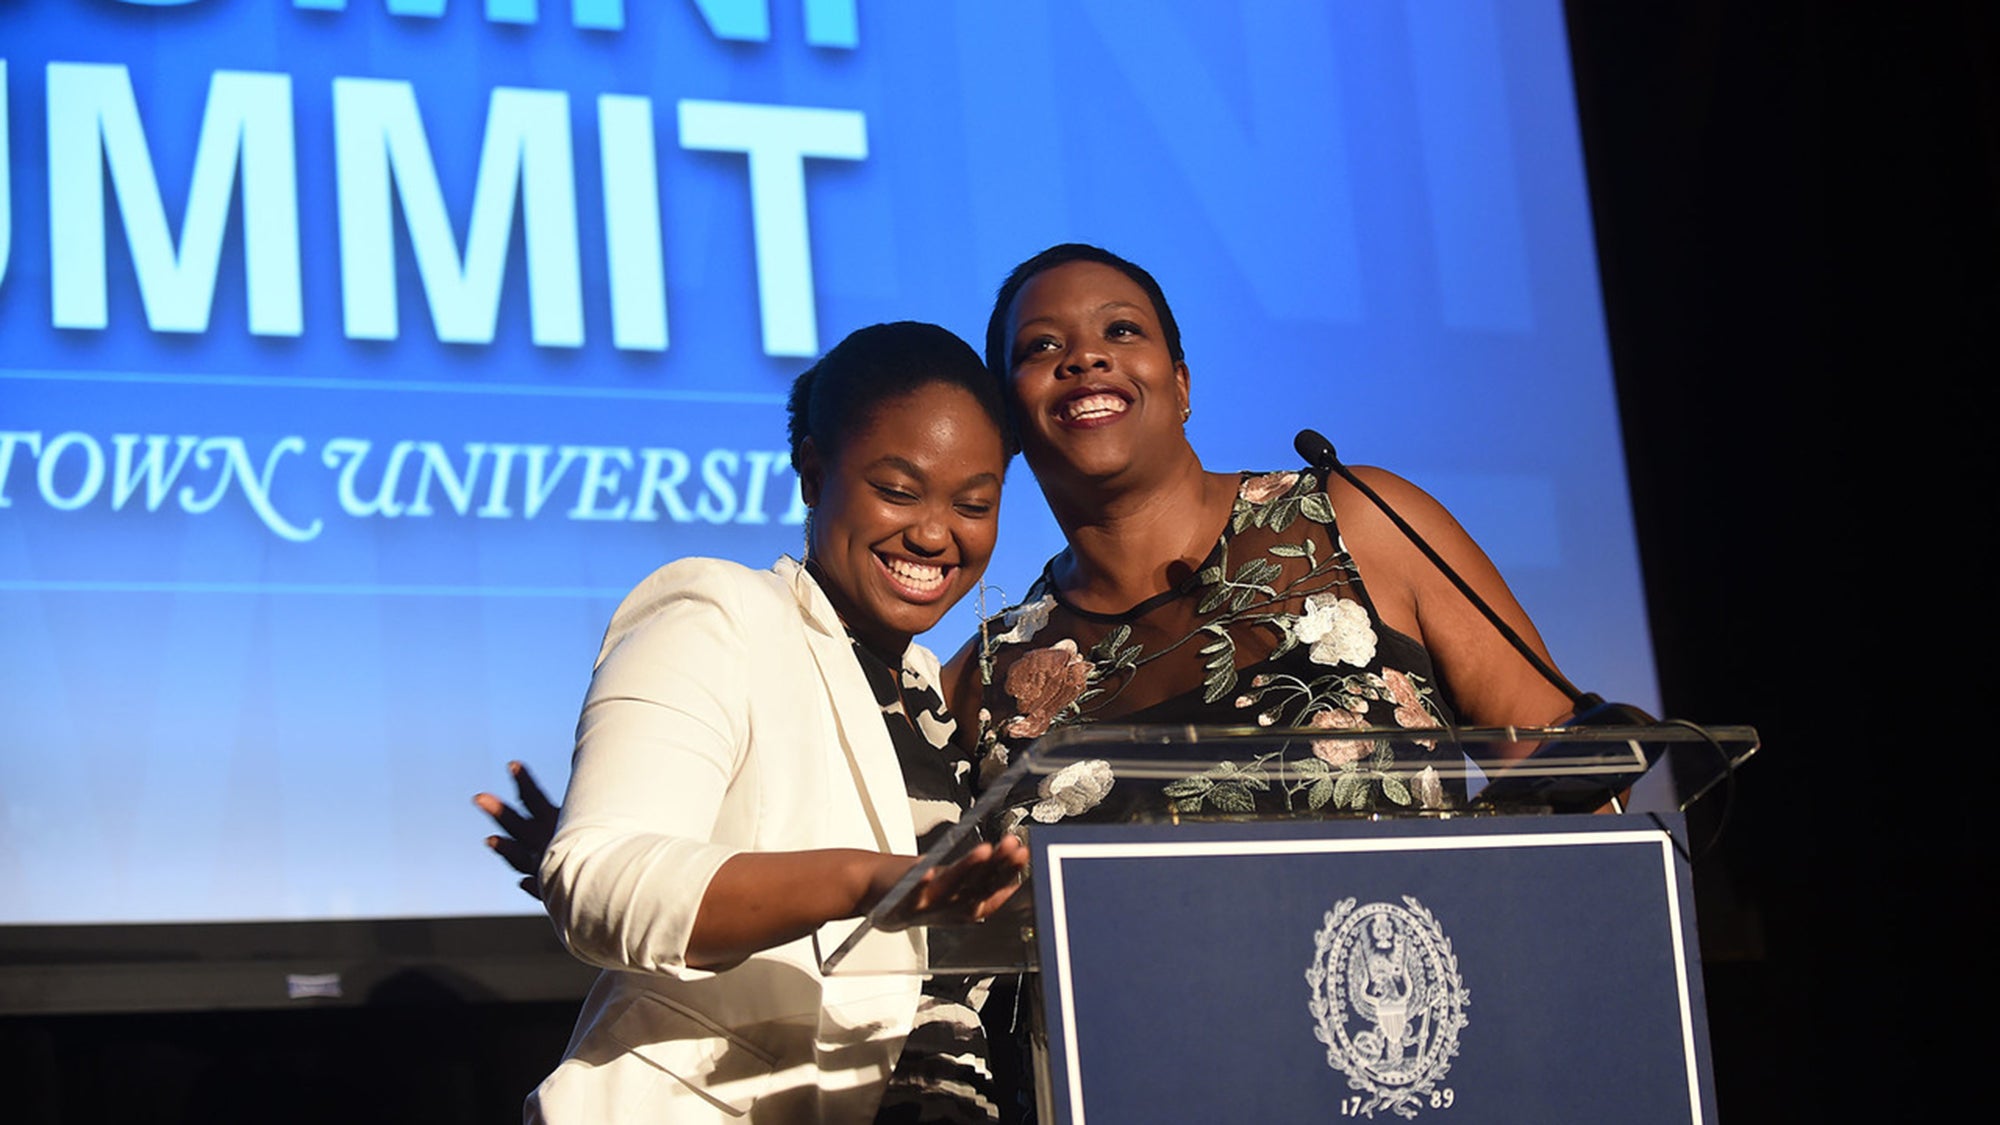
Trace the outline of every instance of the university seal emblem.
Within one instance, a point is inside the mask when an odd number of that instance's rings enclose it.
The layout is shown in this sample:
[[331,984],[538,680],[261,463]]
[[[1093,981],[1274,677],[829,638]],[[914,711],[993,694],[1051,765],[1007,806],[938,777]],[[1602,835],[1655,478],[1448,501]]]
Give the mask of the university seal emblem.
[[1470,998],[1453,951],[1434,916],[1415,897],[1403,896],[1402,905],[1380,902],[1359,905],[1350,897],[1325,914],[1325,926],[1316,934],[1316,953],[1305,974],[1310,988],[1309,1009],[1316,1023],[1314,1036],[1326,1046],[1328,1065],[1347,1076],[1349,1088],[1358,1093],[1340,1102],[1340,1116],[1373,1118],[1382,1109],[1405,1118],[1415,1118],[1421,1108],[1446,1108],[1456,1099],[1452,1088],[1441,1085],[1457,1052]]

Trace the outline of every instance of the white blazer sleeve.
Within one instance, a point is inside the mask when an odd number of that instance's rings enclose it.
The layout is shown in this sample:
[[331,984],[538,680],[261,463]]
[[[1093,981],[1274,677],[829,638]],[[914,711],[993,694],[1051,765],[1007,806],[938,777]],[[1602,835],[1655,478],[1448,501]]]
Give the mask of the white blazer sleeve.
[[572,775],[554,838],[539,871],[545,902],[560,937],[575,956],[601,967],[695,977],[710,975],[686,966],[685,954],[696,911],[717,868],[739,849],[716,841],[717,816],[750,748],[747,689],[755,638],[745,617],[741,584],[713,567],[674,565],[656,573],[631,594],[613,619],[579,721]]

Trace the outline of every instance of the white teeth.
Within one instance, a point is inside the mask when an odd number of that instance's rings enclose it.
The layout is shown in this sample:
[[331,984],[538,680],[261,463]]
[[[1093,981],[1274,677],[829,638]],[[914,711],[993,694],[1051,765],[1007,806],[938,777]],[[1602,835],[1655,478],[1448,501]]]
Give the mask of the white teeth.
[[1122,414],[1127,408],[1127,403],[1117,395],[1101,393],[1088,395],[1072,400],[1064,404],[1062,412],[1065,419],[1073,421],[1088,421]]
[[944,581],[945,572],[943,567],[896,558],[884,558],[885,565],[898,580],[916,589],[927,592],[941,585]]

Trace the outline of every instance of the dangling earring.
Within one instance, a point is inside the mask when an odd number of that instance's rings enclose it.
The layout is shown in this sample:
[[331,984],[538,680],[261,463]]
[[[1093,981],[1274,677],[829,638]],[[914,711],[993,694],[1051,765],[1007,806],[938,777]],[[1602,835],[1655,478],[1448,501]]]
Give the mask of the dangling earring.
[[810,561],[811,555],[813,520],[814,508],[808,507],[802,523],[803,539],[801,558],[802,563]]
[[982,574],[977,584],[977,603],[976,608],[980,641],[979,650],[979,665],[982,688],[990,688],[992,684],[992,661],[991,646],[988,627],[988,613],[986,603],[987,586]]

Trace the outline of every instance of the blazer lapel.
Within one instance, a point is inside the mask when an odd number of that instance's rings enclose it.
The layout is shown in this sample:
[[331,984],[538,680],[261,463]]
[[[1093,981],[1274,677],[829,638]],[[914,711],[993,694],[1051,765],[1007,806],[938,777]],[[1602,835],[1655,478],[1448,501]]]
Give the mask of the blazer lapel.
[[886,729],[883,713],[852,651],[852,643],[827,598],[804,568],[788,558],[779,561],[777,569],[786,576],[800,604],[806,638],[834,713],[842,751],[880,849],[895,854],[914,854],[915,840],[908,797],[900,767]]

